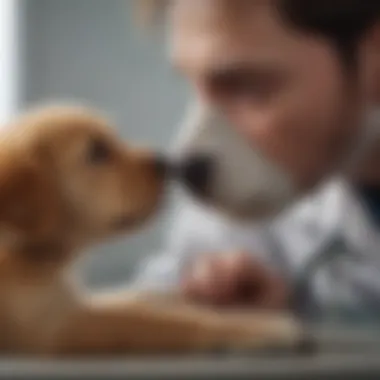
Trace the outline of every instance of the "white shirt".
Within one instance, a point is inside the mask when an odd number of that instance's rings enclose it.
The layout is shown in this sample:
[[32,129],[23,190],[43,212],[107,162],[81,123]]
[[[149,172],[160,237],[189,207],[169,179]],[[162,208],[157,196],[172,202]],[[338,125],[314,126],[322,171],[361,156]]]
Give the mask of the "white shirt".
[[[251,225],[239,226],[225,220],[190,203],[183,205],[178,209],[169,240],[168,248],[163,254],[150,258],[138,275],[135,284],[140,287],[166,290],[177,285],[184,267],[191,261],[203,254],[240,250],[247,251],[257,258],[281,271],[295,287],[302,275],[307,278],[301,287],[305,294],[298,301],[306,311],[314,316],[327,318],[375,320],[380,317],[380,236],[376,228],[371,224],[365,208],[347,184],[338,180],[329,184],[316,194],[307,198],[267,227]],[[312,270],[305,268],[316,258],[326,256],[330,258]]]

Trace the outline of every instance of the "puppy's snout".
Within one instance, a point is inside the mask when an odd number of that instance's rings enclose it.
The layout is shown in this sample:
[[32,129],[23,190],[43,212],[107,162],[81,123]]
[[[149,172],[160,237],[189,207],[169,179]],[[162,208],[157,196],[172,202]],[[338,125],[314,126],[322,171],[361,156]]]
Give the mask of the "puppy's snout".
[[213,161],[210,157],[201,155],[194,155],[196,156],[189,157],[183,161],[179,168],[178,173],[179,178],[183,183],[189,190],[197,195],[203,196],[207,196],[209,187],[211,180],[213,168]]
[[156,172],[159,177],[165,177],[169,174],[171,165],[170,164],[168,160],[165,156],[158,154],[154,157],[153,163],[155,172]]

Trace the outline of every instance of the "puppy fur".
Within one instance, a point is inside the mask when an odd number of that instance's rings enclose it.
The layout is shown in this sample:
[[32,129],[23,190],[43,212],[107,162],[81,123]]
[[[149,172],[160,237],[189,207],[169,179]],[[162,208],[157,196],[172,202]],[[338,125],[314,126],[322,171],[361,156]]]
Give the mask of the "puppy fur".
[[79,107],[52,106],[33,110],[3,128],[0,135],[0,348],[4,354],[63,355],[128,354],[174,352],[196,352],[218,349],[247,349],[271,346],[295,346],[302,337],[302,332],[295,321],[287,315],[273,315],[269,313],[228,311],[222,313],[207,307],[192,304],[178,296],[133,293],[88,294],[76,286],[70,275],[71,265],[84,249],[118,234],[131,232],[155,214],[160,204],[165,185],[165,174],[152,151],[135,148],[122,142],[112,130],[107,120],[92,110]]

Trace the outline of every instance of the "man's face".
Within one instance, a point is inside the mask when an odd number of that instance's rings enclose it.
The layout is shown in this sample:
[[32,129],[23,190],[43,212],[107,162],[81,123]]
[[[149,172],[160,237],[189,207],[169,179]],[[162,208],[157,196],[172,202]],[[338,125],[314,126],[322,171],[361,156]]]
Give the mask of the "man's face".
[[349,76],[333,47],[327,41],[293,30],[283,22],[270,2],[204,0],[176,1],[171,13],[172,21],[171,47],[174,64],[188,79],[194,87],[199,102],[222,113],[232,127],[249,141],[263,156],[284,173],[294,186],[294,193],[304,193],[318,184],[339,165],[344,157],[349,153],[362,132],[362,119],[365,107],[373,104],[376,87],[376,58],[369,42],[364,41],[359,51],[359,73],[357,81]]

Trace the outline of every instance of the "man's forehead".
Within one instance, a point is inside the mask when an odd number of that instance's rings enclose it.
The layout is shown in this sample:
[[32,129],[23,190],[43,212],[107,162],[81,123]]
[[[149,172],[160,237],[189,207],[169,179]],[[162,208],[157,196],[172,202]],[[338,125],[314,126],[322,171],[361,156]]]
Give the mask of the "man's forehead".
[[215,15],[221,16],[231,22],[234,18],[238,19],[245,16],[247,11],[261,5],[266,5],[274,3],[275,0],[190,0],[136,0],[138,5],[137,7],[138,11],[144,14],[144,18],[148,18],[151,22],[156,15],[162,15],[163,13],[182,12],[182,14],[193,15],[197,12],[198,17],[206,13],[212,13]]
[[224,66],[231,63],[236,64],[252,60],[259,61],[268,61],[286,56],[294,46],[294,40],[291,35],[284,33],[283,25],[277,20],[277,16],[267,1],[252,1],[256,7],[251,7],[244,2],[240,5],[248,8],[239,8],[233,16],[225,11],[214,11],[212,7],[221,2],[220,0],[200,0],[191,4],[185,1],[178,1],[177,9],[173,8],[171,27],[169,40],[171,57],[175,65],[185,69],[189,67],[197,71],[208,71],[207,67]]
[[274,2],[271,0],[190,0],[175,0],[168,3],[168,8],[169,13],[183,20],[197,18],[198,21],[205,19],[216,21],[227,22],[231,24],[239,23],[242,19],[246,19],[250,13],[262,7],[267,7]]
[[301,33],[295,28],[290,27],[276,7],[279,0],[178,0],[171,1],[160,0],[146,0],[157,6],[170,5],[168,9],[169,43],[170,54],[173,65],[189,76],[196,76],[230,68],[253,66],[261,68],[266,65],[270,66],[295,67],[306,61],[319,63],[324,56],[330,56],[331,52],[321,39],[315,38],[311,35],[306,33]]

